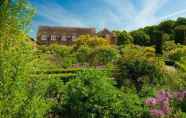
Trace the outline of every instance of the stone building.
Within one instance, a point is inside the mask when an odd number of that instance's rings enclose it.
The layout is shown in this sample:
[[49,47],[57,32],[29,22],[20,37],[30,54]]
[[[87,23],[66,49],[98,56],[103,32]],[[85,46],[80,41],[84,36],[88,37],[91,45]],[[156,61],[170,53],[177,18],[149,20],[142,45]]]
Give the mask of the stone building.
[[38,30],[37,37],[37,44],[44,44],[48,45],[54,43],[63,44],[67,44],[65,45],[71,44],[81,35],[92,35],[92,36],[96,35],[104,38],[109,40],[111,44],[116,44],[116,38],[114,34],[107,29],[104,29],[97,33],[95,28],[87,28],[69,27],[54,27],[44,26],[40,26]]
[[95,35],[96,33],[96,29],[94,28],[85,28],[69,27],[54,27],[44,26],[40,26],[38,30],[37,37],[37,43],[40,44],[50,44],[54,43],[63,44],[71,44],[81,35]]
[[97,35],[106,39],[110,41],[111,44],[116,44],[117,43],[117,39],[116,35],[112,32],[105,28],[104,29],[97,33]]

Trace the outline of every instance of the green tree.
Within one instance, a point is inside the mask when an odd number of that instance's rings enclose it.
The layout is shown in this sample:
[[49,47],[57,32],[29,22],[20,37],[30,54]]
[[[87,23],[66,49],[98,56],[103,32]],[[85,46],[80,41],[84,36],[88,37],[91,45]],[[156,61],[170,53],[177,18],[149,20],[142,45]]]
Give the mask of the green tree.
[[99,47],[95,49],[91,54],[90,59],[90,63],[93,65],[105,65],[111,63],[112,63],[118,59],[120,55],[119,56],[119,51],[117,49],[110,47]]
[[180,18],[177,18],[176,22],[176,26],[181,25],[186,25],[186,18],[182,17],[178,17]]
[[164,38],[165,38],[167,37],[163,37],[163,33],[160,31],[154,31],[153,36],[153,44],[155,45],[156,53],[157,54],[162,54],[163,52],[163,48]]
[[118,68],[118,70],[116,70],[116,74],[115,76],[117,83],[118,86],[121,87],[127,87],[131,88],[133,84],[136,89],[137,92],[139,93],[143,87],[144,84],[147,83],[152,85],[159,81],[159,74],[160,70],[159,69],[159,65],[156,60],[155,54],[155,50],[152,49],[154,48],[144,48],[136,46],[126,46],[122,51],[123,55],[122,56],[118,62],[117,66]]
[[37,68],[39,64],[34,63],[39,58],[35,53],[35,49],[33,49],[33,45],[29,42],[28,43],[28,38],[26,34],[28,30],[28,27],[34,12],[34,10],[29,3],[25,0],[2,0],[0,6],[0,64],[0,117],[5,118],[26,118],[24,117],[31,118],[36,117],[41,118],[45,115],[52,105],[49,99],[45,99],[42,94],[46,92],[46,88],[42,88],[43,86],[39,83],[47,84],[39,79],[35,82],[31,75],[39,68]]
[[114,33],[116,34],[117,38],[117,45],[122,45],[127,44],[133,42],[133,37],[130,35],[131,34],[125,31],[119,32],[121,31],[115,31]]
[[78,78],[70,81],[70,82],[66,84],[65,89],[64,97],[64,101],[61,105],[61,109],[62,113],[65,118],[75,118],[73,117],[80,118],[109,118],[114,117],[129,118],[139,118],[143,114],[141,104],[142,104],[137,95],[133,94],[125,94],[123,93],[113,86],[112,81],[108,79],[108,78],[107,74],[104,74],[104,72],[96,70],[84,70],[78,74]]
[[73,47],[67,46],[63,46],[58,44],[54,44],[49,46],[49,50],[50,50],[53,56],[53,60],[54,59],[56,63],[60,64],[61,67],[66,67],[64,68],[71,66],[76,63],[76,56],[74,52],[73,51]]
[[186,41],[186,25],[179,25],[175,27],[175,33],[176,31],[175,36],[175,43],[177,43],[184,44]]
[[150,36],[144,32],[144,31],[140,29],[140,30],[135,31],[131,32],[131,36],[132,34],[134,44],[137,44],[142,46],[146,46],[150,45]]
[[175,21],[171,20],[167,20],[162,22],[159,24],[159,29],[164,32],[170,34],[174,33]]
[[90,54],[92,53],[93,49],[87,46],[83,46],[79,47],[76,53],[77,58],[78,62],[83,63],[81,64],[88,63],[90,58]]

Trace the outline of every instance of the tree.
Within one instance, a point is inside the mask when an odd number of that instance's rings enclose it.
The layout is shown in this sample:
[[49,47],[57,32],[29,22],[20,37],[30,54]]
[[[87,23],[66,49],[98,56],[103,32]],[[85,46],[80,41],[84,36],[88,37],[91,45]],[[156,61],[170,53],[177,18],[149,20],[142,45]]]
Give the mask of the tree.
[[164,21],[159,24],[159,29],[164,32],[170,34],[174,33],[175,21],[171,20],[166,20],[168,21]]
[[53,57],[53,58],[58,65],[59,63],[61,67],[66,67],[64,68],[71,66],[76,63],[76,56],[74,52],[73,53],[73,48],[69,46],[65,46],[65,45],[62,46],[58,44],[54,44],[49,46],[49,50],[50,50]]
[[116,34],[117,40],[117,45],[122,45],[130,43],[133,41],[133,37],[127,32],[125,31],[119,32],[121,31],[115,31],[114,33]]
[[153,44],[155,45],[156,53],[157,54],[162,54],[163,52],[163,46],[164,40],[163,33],[160,31],[154,31],[153,36]]
[[150,45],[150,36],[147,34],[142,30],[139,30],[131,32],[131,36],[132,34],[134,44],[137,44],[142,46],[146,46]]
[[93,49],[87,46],[82,46],[80,47],[79,47],[76,53],[77,58],[78,62],[84,64],[84,63],[88,63],[90,58],[90,54],[92,53]]
[[[52,103],[49,99],[45,99],[43,94],[46,92],[47,84],[46,80],[45,83],[39,79],[33,80],[32,75],[38,68],[38,63],[36,64],[38,57],[35,53],[35,49],[33,49],[33,45],[27,41],[28,38],[26,34],[28,30],[28,27],[34,12],[34,10],[29,3],[25,0],[1,0],[0,9],[0,84],[0,104],[1,102],[0,109],[0,117],[5,118],[20,117],[18,118],[33,117],[41,118],[45,115],[52,105]],[[46,85],[43,89],[43,85]]]
[[184,44],[186,41],[186,25],[179,25],[175,27],[175,33],[176,31],[175,38],[175,43],[177,43]]
[[106,46],[110,45],[109,41],[101,37],[95,36],[85,35],[80,36],[76,41],[75,44],[76,49],[79,48],[79,47],[84,45],[85,46],[93,47]]
[[118,87],[129,87],[129,88],[133,85],[135,86],[137,93],[141,92],[141,88],[142,89],[144,84],[147,83],[153,85],[157,82],[158,82],[159,77],[160,73],[159,75],[160,69],[159,71],[159,66],[156,61],[155,54],[155,50],[154,52],[153,48],[147,48],[137,47],[133,46],[131,49],[131,46],[126,46],[122,51],[123,55],[122,56],[118,61],[117,65],[118,69],[115,73],[116,73],[115,77],[117,82]]
[[177,18],[176,22],[176,26],[181,25],[186,25],[186,18],[182,17],[178,17],[180,18]]
[[91,53],[90,58],[90,63],[93,65],[105,65],[111,63],[115,61],[119,58],[120,54],[119,56],[119,51],[117,49],[110,47],[99,47],[97,48]]

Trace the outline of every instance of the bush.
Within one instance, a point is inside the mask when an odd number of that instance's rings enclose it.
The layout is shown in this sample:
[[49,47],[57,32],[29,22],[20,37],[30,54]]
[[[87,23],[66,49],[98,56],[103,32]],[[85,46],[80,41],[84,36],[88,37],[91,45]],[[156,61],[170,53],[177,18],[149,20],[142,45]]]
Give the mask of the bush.
[[132,42],[133,42],[133,38],[128,32],[124,31],[120,32],[121,31],[115,31],[114,33],[116,34],[117,38],[117,45],[121,45],[128,44]]
[[85,35],[80,36],[78,39],[77,39],[75,43],[75,47],[78,48],[81,46],[98,47],[101,46],[106,46],[110,45],[109,40],[107,40],[103,38],[95,36]]
[[74,53],[73,52],[73,48],[68,46],[62,46],[57,44],[53,44],[52,46],[51,44],[49,48],[53,56],[53,61],[54,61],[59,64],[63,67],[66,67],[64,68],[71,66],[76,63],[77,59],[76,61],[76,57]]
[[86,46],[82,46],[79,48],[78,49],[76,53],[78,62],[84,64],[84,63],[88,63],[90,58],[90,54],[91,54],[93,49],[89,48],[91,47]]
[[147,46],[150,45],[151,41],[150,38],[151,37],[142,30],[139,30],[131,32],[131,34],[133,38],[133,43],[139,45],[143,46]]
[[142,114],[142,110],[141,103],[137,95],[131,94],[125,94],[121,92],[116,88],[113,85],[111,80],[107,79],[107,75],[100,71],[92,70],[87,70],[79,73],[78,78],[71,81],[67,83],[64,96],[64,101],[61,108],[64,117],[67,118],[99,118],[108,117],[136,118],[140,117]]
[[99,47],[95,49],[91,54],[90,59],[90,63],[93,65],[105,65],[111,63],[112,63],[118,59],[120,55],[119,56],[119,51],[117,49],[110,47]]
[[160,66],[157,62],[157,60],[155,56],[155,50],[152,48],[148,48],[134,47],[130,49],[129,47],[125,47],[122,51],[123,54],[121,59],[118,62],[118,70],[116,70],[116,80],[119,87],[123,86],[127,86],[133,84],[135,87],[138,93],[140,92],[143,86],[146,82],[152,85],[158,82],[160,74]]
[[178,62],[183,59],[186,55],[186,48],[182,46],[180,47],[179,47],[170,51],[169,53],[168,51],[168,59],[175,61],[179,61]]

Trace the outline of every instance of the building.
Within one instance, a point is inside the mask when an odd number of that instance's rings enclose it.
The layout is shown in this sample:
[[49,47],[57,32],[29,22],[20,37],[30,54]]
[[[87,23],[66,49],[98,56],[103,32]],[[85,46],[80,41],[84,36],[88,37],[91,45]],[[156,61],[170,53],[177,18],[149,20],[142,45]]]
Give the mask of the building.
[[46,44],[48,45],[53,43],[64,44],[73,44],[74,41],[81,35],[92,35],[92,36],[96,35],[104,38],[110,41],[110,43],[115,44],[116,44],[116,36],[111,32],[107,29],[104,29],[97,33],[95,28],[87,28],[69,27],[54,27],[44,26],[40,26],[38,30],[37,37],[37,44]]
[[111,44],[116,44],[117,43],[117,39],[116,35],[112,32],[105,28],[104,29],[97,33],[97,35],[106,39],[110,41]]
[[40,44],[50,44],[54,43],[63,44],[71,44],[81,35],[96,35],[96,29],[94,28],[85,28],[69,27],[54,27],[44,26],[40,26],[38,30],[37,37],[37,43]]

